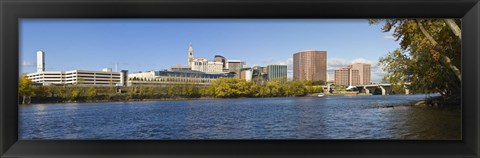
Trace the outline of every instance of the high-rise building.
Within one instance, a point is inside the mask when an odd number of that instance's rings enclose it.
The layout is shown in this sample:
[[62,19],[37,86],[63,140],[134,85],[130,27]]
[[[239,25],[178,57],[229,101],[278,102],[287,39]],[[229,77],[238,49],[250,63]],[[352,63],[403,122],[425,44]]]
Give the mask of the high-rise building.
[[334,77],[335,85],[350,85],[350,69],[348,68],[342,68],[334,70]]
[[287,65],[268,65],[267,68],[268,80],[278,80],[282,82],[283,83],[287,81]]
[[338,85],[354,86],[357,85],[365,85],[370,84],[371,73],[370,70],[370,64],[356,63],[355,64],[349,65],[345,68],[341,68],[334,71],[335,77],[335,84]]
[[312,80],[316,81],[318,80],[327,81],[326,75],[327,71],[326,69],[327,67],[327,52],[325,51],[311,50],[306,50],[294,54],[293,57],[293,79],[296,80]]
[[351,65],[348,66],[353,70],[358,70],[359,79],[358,84],[365,85],[367,85],[371,83],[371,65],[369,64],[359,63],[355,63]]
[[192,45],[192,43],[190,42],[188,50],[188,67],[189,67],[193,66],[191,65],[194,59],[194,54],[192,53],[194,53]]
[[42,51],[37,51],[37,72],[44,72],[45,70],[45,53]]

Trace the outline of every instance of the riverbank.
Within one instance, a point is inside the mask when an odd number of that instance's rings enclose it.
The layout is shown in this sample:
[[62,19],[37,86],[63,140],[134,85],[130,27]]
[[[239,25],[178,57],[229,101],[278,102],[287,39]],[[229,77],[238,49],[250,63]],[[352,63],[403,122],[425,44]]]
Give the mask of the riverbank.
[[459,96],[447,97],[439,96],[436,96],[432,97],[428,97],[424,100],[415,102],[410,106],[421,107],[428,107],[443,108],[447,108],[452,109],[450,108],[459,109],[460,111],[461,105],[461,99]]
[[[184,97],[168,98],[146,98],[138,99],[140,98],[116,97],[115,96],[109,97],[104,97],[109,99],[98,99],[94,100],[86,98],[81,99],[72,101],[71,100],[67,100],[60,98],[50,98],[36,99],[30,104],[51,104],[74,103],[100,103],[123,102],[138,102],[161,101],[179,101],[186,100],[184,101],[195,100],[215,100],[232,99],[255,98],[274,98],[295,97],[299,98],[308,97],[318,97],[318,93],[312,93],[302,96],[290,96],[268,97],[232,97],[228,98],[212,97],[202,97],[188,98]],[[335,94],[326,93],[325,96],[333,97],[354,96],[374,96],[371,94],[357,93],[352,92],[348,93],[333,93]],[[426,102],[423,100],[412,104],[412,106],[430,106],[430,102]],[[20,105],[30,105],[28,104],[19,104]]]

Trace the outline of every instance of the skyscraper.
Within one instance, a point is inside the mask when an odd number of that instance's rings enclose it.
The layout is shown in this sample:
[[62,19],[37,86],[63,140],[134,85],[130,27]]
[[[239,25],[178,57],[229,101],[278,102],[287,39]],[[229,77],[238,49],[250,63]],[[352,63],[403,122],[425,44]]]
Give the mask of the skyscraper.
[[358,70],[358,74],[359,78],[358,84],[367,85],[371,83],[371,65],[369,64],[359,63],[355,63],[351,65],[348,66],[353,70]]
[[327,71],[326,69],[327,65],[326,56],[327,58],[327,52],[325,51],[311,50],[306,50],[294,54],[293,57],[293,74],[294,80],[312,80],[316,81],[318,80],[327,81],[326,75]]
[[37,72],[44,72],[45,70],[45,53],[42,51],[37,51]]
[[350,69],[348,68],[342,68],[334,70],[334,77],[335,85],[350,85]]

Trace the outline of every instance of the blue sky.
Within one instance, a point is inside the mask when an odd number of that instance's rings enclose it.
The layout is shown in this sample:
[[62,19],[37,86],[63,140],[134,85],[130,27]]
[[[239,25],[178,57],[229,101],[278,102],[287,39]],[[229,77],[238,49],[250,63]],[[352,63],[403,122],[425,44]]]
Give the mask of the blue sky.
[[367,19],[346,19],[340,20],[322,19],[200,19],[20,19],[20,55],[21,73],[35,72],[36,56],[36,51],[43,50],[46,55],[46,71],[60,71],[76,69],[91,70],[100,70],[106,67],[114,68],[116,62],[120,69],[125,69],[131,72],[166,69],[177,64],[187,65],[187,53],[189,41],[193,44],[195,58],[200,57],[212,60],[215,54],[222,55],[228,59],[246,61],[248,66],[258,65],[265,66],[269,64],[288,64],[290,76],[293,53],[308,49],[323,50],[327,51],[327,62],[330,78],[333,78],[333,69],[345,66],[353,62],[366,62],[372,64],[372,81],[379,81],[384,73],[377,65],[379,57],[383,56],[399,47],[398,42],[391,39],[391,33],[383,33],[380,25],[369,25]]

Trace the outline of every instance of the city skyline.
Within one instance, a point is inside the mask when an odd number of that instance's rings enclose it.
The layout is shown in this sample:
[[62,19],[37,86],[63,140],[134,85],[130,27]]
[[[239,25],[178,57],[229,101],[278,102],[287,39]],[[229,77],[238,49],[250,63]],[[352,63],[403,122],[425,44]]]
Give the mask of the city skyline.
[[[366,19],[358,20],[164,20],[50,20],[35,20],[27,19],[21,21],[21,49],[21,73],[35,72],[35,51],[40,50],[46,51],[46,63],[45,67],[47,71],[62,71],[72,69],[80,69],[99,70],[105,67],[114,67],[117,63],[120,69],[126,69],[130,72],[166,69],[177,64],[186,65],[187,54],[189,42],[192,42],[195,49],[195,57],[202,57],[212,61],[215,55],[221,55],[228,59],[238,59],[246,62],[247,66],[281,64],[288,65],[289,73],[291,79],[292,57],[294,53],[307,49],[326,50],[329,54],[327,60],[327,68],[330,78],[333,79],[333,70],[355,62],[360,62],[372,64],[372,81],[379,81],[382,72],[375,66],[379,57],[395,49],[399,45],[389,37],[390,33],[382,33],[379,27],[369,25]],[[162,30],[156,26],[169,30],[171,34],[186,32],[192,37],[161,36],[152,41],[151,30]],[[356,39],[356,43],[347,44],[353,48],[345,47],[333,47],[327,42],[321,42],[327,39],[342,43]],[[348,39],[340,39],[352,31],[357,31],[358,36],[376,40],[370,41],[360,40],[354,35],[350,35]],[[262,38],[259,34],[257,38],[247,38],[256,33],[266,35],[275,35],[277,38]],[[326,36],[318,36],[326,31],[340,32]],[[175,25],[184,27],[172,30],[170,27]],[[300,35],[292,35],[300,31],[307,32]],[[371,53],[364,53],[369,49],[376,50]],[[340,49],[351,53],[338,53]],[[344,31],[332,30],[332,26]],[[297,40],[298,37],[305,37],[306,40]],[[315,38],[319,39],[313,42],[307,39]],[[285,35],[277,35],[282,30]],[[143,27],[148,31],[137,30]],[[137,37],[123,39],[120,37]],[[380,44],[389,42],[388,46]],[[250,36],[241,36],[242,33]],[[217,31],[213,29],[224,28]],[[280,43],[287,43],[290,45],[284,45]],[[156,47],[160,43],[161,47]]]

